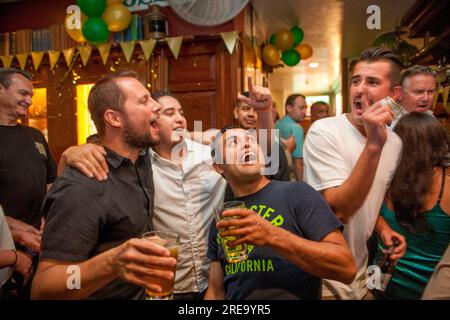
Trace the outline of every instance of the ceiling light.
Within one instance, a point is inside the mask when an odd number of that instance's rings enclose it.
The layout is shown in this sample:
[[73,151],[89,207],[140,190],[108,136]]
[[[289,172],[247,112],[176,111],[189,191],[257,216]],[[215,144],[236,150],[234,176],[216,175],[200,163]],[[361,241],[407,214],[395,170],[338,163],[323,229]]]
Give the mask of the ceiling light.
[[310,64],[309,62],[309,67],[312,68],[316,68],[320,65],[319,64],[318,62],[311,62]]

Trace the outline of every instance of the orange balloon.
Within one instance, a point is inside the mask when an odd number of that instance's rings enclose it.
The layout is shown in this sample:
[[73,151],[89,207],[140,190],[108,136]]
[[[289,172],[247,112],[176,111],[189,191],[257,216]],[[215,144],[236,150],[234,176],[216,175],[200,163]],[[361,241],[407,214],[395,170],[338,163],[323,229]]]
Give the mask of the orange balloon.
[[295,47],[296,51],[299,52],[300,55],[302,60],[308,59],[308,58],[312,56],[313,52],[313,50],[311,46],[305,43],[301,43]]
[[271,66],[275,66],[279,64],[280,59],[280,55],[279,50],[276,49],[273,45],[269,44],[268,44],[264,46],[262,53],[263,60],[267,65]]
[[81,28],[86,20],[87,20],[87,16],[83,13],[81,11],[80,22],[80,29],[70,29],[69,26],[71,25],[68,20],[71,19],[75,19],[71,16],[74,14],[67,14],[65,18],[64,25],[66,31],[71,38],[77,42],[86,42],[86,41],[82,33],[82,28]]
[[114,4],[121,4],[125,1],[123,0],[107,0],[107,6]]
[[282,29],[276,33],[275,36],[275,47],[280,50],[283,51],[290,49],[292,47],[294,39],[291,31],[287,29]]

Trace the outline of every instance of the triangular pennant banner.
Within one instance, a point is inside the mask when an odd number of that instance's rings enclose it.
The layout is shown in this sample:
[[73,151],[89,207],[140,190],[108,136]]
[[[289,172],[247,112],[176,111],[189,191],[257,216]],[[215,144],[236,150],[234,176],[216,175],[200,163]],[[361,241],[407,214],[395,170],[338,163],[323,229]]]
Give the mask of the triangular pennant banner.
[[70,49],[66,49],[62,50],[67,66],[70,67],[70,65],[74,56],[75,52],[75,48],[68,48]]
[[236,43],[239,37],[238,36],[238,31],[232,31],[230,32],[224,32],[220,33],[221,36],[230,54],[232,54],[234,50]]
[[139,41],[140,44],[144,54],[146,60],[147,62],[155,46],[156,42],[155,38],[150,40],[147,40]]
[[99,50],[99,53],[101,57],[103,63],[105,66],[108,59],[110,51],[111,45],[111,43],[104,43],[106,44],[97,45],[97,49]]
[[133,41],[129,41],[125,42],[120,42],[120,45],[124,54],[126,61],[129,63],[134,50],[135,44],[135,42]]
[[52,51],[48,51],[49,56],[50,66],[51,70],[53,70],[60,56],[61,52],[62,51],[58,51],[50,50]]
[[92,52],[92,46],[88,45],[83,45],[85,46],[80,46],[79,45],[78,50],[80,54],[83,66],[87,66],[86,65],[89,59]]
[[22,54],[17,54],[16,57],[19,63],[21,69],[23,70],[25,69],[28,57],[28,54],[26,53]]
[[180,51],[183,38],[182,36],[178,37],[170,37],[166,38],[168,45],[171,51],[175,58],[176,59],[177,59]]
[[37,72],[42,61],[44,54],[44,52],[32,52],[31,54],[34,68],[35,72],[36,70]]
[[12,63],[13,57],[12,55],[7,55],[3,56],[0,56],[1,61],[2,59],[3,67],[8,68],[10,67]]

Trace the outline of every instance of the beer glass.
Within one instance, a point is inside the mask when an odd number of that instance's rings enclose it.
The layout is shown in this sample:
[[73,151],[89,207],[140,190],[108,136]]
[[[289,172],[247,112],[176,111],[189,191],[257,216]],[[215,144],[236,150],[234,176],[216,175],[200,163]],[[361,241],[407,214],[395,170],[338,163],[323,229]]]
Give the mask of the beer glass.
[[[240,244],[234,247],[228,246],[228,242],[236,240],[237,238],[233,236],[229,236],[222,238],[221,236],[220,238],[224,251],[226,259],[229,263],[234,263],[246,260],[248,257],[248,248],[247,244]],[[242,201],[229,201],[222,204],[214,208],[215,217],[217,222],[221,220],[226,220],[240,218],[236,216],[228,217],[223,217],[223,213],[231,209],[241,208],[245,208],[245,203]],[[227,229],[233,229],[237,227],[230,227]],[[220,228],[219,232],[224,230]]]
[[[146,240],[151,241],[156,244],[162,246],[166,248],[170,251],[170,256],[177,259],[179,250],[179,242],[180,238],[178,234],[168,232],[154,231],[150,231],[152,232],[147,232],[142,235],[142,238]],[[161,286],[162,290],[161,292],[154,292],[147,288],[146,291],[146,300],[172,300],[173,296],[174,285],[175,277],[171,280],[163,279],[157,279],[155,283]],[[176,267],[173,268],[165,268],[165,269],[173,271],[175,275]]]

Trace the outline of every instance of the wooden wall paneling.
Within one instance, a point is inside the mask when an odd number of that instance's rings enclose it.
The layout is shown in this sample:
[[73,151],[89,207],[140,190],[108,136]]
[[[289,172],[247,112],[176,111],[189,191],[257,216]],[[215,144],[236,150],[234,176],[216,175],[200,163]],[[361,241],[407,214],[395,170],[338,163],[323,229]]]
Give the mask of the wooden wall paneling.
[[216,99],[216,95],[215,91],[205,91],[201,92],[197,92],[177,93],[176,96],[180,103],[183,107],[184,114],[187,120],[187,129],[190,131],[194,131],[194,121],[201,121],[201,129],[195,128],[199,131],[205,131],[211,128],[215,128],[214,121],[214,112],[216,104],[215,99]]
[[168,62],[168,68],[169,72],[168,77],[168,84],[171,91],[175,92],[198,91],[202,91],[215,90],[216,73],[215,66],[215,49],[217,42],[215,41],[199,42],[184,42],[180,53],[178,59],[175,59],[171,54],[167,56]]
[[168,75],[168,63],[165,57],[165,51],[170,49],[164,44],[160,43],[155,48],[150,59],[147,72],[149,80],[151,86],[150,88],[151,92],[164,91],[168,91],[168,83],[167,79]]
[[216,69],[217,79],[216,90],[217,94],[216,97],[217,104],[216,115],[216,120],[217,128],[221,128],[225,126],[233,124],[235,121],[233,118],[233,110],[237,97],[238,93],[241,89],[241,71],[241,53],[240,44],[238,43],[235,50],[231,56],[222,41],[217,47],[216,56]]
[[77,145],[76,110],[75,91],[72,82],[72,75],[69,75],[63,83],[61,80],[68,70],[62,54],[59,60],[53,71],[51,71],[48,62],[44,60],[40,68],[48,73],[47,102],[48,134],[50,147],[55,160],[58,161],[63,151],[72,145]]

